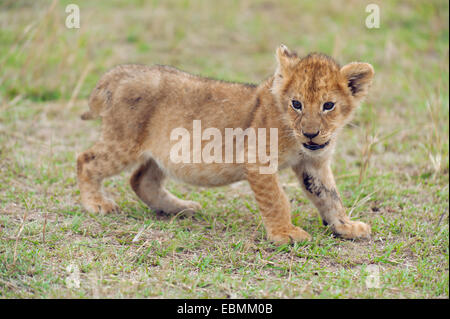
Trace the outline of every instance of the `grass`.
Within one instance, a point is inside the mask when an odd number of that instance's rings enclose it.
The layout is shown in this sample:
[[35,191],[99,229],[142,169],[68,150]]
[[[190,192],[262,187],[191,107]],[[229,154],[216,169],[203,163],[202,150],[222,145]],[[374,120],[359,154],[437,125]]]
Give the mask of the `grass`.
[[[449,276],[449,130],[448,1],[380,2],[381,29],[366,29],[365,1],[282,1],[228,2],[180,1],[76,1],[81,11],[81,29],[65,29],[65,5],[74,1],[6,1],[0,3],[0,297],[7,298],[93,298],[99,297],[215,298],[448,298]],[[288,170],[281,173],[281,180],[292,202],[293,221],[314,236],[312,242],[290,245],[276,246],[267,241],[255,201],[246,182],[209,190],[169,181],[168,188],[178,196],[199,201],[204,209],[191,218],[172,218],[150,212],[135,196],[128,185],[128,172],[110,180],[104,186],[115,198],[124,212],[105,216],[88,214],[80,206],[75,170],[75,156],[96,141],[100,122],[82,122],[78,116],[87,108],[86,99],[102,72],[120,63],[170,64],[191,72],[227,80],[257,82],[270,75],[274,68],[274,50],[282,42],[302,54],[318,50],[331,55],[342,63],[358,60],[373,63],[377,76],[369,97],[342,134],[333,165],[339,189],[352,217],[372,224],[373,237],[368,241],[347,241],[334,238],[322,224],[315,209],[300,190],[293,173]],[[368,265],[378,266],[380,276],[380,288],[367,288]],[[79,286],[68,285],[66,280],[78,270]]]

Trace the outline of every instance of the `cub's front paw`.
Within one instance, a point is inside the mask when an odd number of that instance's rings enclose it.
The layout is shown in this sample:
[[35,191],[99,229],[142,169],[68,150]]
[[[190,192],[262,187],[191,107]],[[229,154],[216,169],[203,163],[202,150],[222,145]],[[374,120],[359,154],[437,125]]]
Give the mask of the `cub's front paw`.
[[302,229],[298,227],[293,226],[285,229],[280,229],[275,231],[269,232],[268,237],[271,240],[277,244],[284,244],[294,242],[308,241],[311,240],[311,236],[305,231]]
[[89,212],[94,213],[99,213],[103,214],[116,213],[120,212],[120,208],[119,207],[114,201],[107,199],[100,199],[98,200],[91,200],[87,202],[84,202],[84,206]]
[[371,229],[370,225],[357,221],[344,220],[340,220],[331,227],[334,234],[340,237],[347,239],[370,239]]

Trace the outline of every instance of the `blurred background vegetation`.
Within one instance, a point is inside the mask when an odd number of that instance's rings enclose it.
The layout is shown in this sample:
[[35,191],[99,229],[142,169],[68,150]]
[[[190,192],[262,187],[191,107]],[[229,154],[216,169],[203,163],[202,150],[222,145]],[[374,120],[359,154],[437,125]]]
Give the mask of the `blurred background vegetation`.
[[[1,92],[4,99],[11,99],[19,95],[35,101],[62,99],[69,99],[84,70],[92,63],[93,68],[87,75],[78,97],[86,97],[101,73],[115,65],[124,63],[163,64],[175,65],[192,72],[230,80],[258,82],[272,73],[274,65],[274,49],[283,42],[301,55],[316,51],[331,55],[343,64],[355,60],[369,61],[376,69],[378,86],[383,86],[383,96],[402,99],[419,94],[428,95],[434,90],[437,82],[444,90],[448,85],[448,1],[441,0],[425,1],[386,1],[379,3],[381,11],[381,28],[369,29],[365,27],[367,1],[213,1],[149,1],[133,0],[93,1],[1,0],[0,39]],[[69,29],[65,27],[65,5],[77,3],[81,11],[81,29]]]

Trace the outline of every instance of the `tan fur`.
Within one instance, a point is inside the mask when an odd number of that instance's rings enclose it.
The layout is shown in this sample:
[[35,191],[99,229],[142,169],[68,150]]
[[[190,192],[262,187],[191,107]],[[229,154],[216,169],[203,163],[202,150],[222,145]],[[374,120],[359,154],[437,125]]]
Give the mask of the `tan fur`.
[[[100,140],[90,149],[79,155],[77,162],[79,186],[84,207],[89,211],[107,213],[119,210],[113,201],[105,197],[101,190],[101,183],[104,178],[117,174],[128,166],[139,164],[130,181],[133,191],[152,209],[175,213],[182,211],[192,212],[201,209],[198,203],[182,200],[169,193],[163,186],[166,177],[171,177],[192,184],[204,186],[224,185],[244,179],[248,180],[257,200],[269,238],[279,243],[307,240],[311,238],[309,234],[291,223],[289,202],[278,180],[277,174],[260,174],[260,163],[205,163],[175,164],[169,159],[170,149],[174,142],[170,140],[170,133],[175,128],[182,127],[192,132],[194,120],[201,120],[203,128],[216,127],[224,134],[225,128],[278,128],[279,168],[292,167],[307,195],[318,209],[325,223],[330,226],[334,233],[345,238],[369,237],[370,227],[364,223],[351,221],[347,216],[336,188],[330,166],[330,162],[338,131],[349,121],[354,110],[367,93],[374,73],[373,68],[367,63],[352,63],[340,68],[336,62],[326,55],[312,54],[302,59],[282,45],[277,49],[278,66],[274,75],[258,86],[238,83],[231,83],[199,77],[165,66],[122,65],[112,69],[103,76],[89,98],[90,110],[82,115],[83,119],[102,117],[102,134]],[[312,142],[318,144],[328,143],[326,147],[316,150],[307,149],[303,144]],[[336,107],[331,111],[323,112],[323,102],[333,101]],[[300,101],[304,107],[300,112],[291,106],[293,99]],[[319,131],[318,135],[310,140],[304,134]]]

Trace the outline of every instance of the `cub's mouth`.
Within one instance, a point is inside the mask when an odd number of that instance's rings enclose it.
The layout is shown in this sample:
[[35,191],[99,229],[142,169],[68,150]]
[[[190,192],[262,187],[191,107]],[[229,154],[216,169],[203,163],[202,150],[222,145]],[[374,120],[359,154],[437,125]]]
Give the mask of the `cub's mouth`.
[[303,143],[303,146],[308,149],[311,150],[317,150],[322,149],[328,145],[329,143],[329,141],[323,144],[317,144],[311,141],[307,143]]

